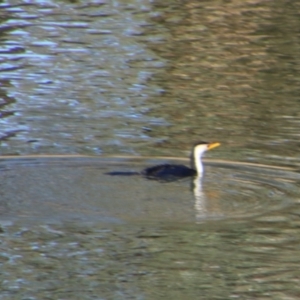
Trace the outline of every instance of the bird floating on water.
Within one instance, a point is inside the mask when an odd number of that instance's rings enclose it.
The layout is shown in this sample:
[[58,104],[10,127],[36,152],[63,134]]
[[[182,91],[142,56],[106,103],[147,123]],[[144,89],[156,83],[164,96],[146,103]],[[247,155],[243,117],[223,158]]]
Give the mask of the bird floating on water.
[[211,143],[201,141],[195,144],[194,144],[191,155],[191,168],[184,165],[172,164],[163,164],[150,167],[145,169],[140,172],[111,172],[105,174],[112,175],[142,175],[150,179],[167,180],[173,180],[182,178],[187,177],[196,176],[201,177],[204,170],[202,162],[202,157],[205,152],[221,145],[217,142]]

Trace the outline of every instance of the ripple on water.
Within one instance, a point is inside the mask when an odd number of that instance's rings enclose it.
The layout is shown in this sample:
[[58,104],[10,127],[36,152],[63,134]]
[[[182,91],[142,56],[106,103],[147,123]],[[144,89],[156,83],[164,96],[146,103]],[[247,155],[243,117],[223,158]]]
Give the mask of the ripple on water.
[[146,179],[141,176],[110,176],[104,173],[111,171],[138,171],[149,164],[158,164],[167,161],[162,159],[124,158],[68,157],[58,157],[2,159],[0,166],[2,170],[2,196],[1,205],[3,209],[1,215],[34,220],[46,219],[50,220],[71,219],[83,220],[87,217],[99,221],[107,222],[142,221],[196,222],[212,218],[240,218],[256,216],[270,211],[277,210],[297,202],[298,183],[300,176],[297,172],[287,168],[277,168],[260,165],[210,161],[206,162],[206,172],[202,181],[195,179],[187,179],[165,183]]
[[0,160],[1,176],[1,252],[0,256],[2,287],[2,294],[10,296],[22,295],[32,299],[49,297],[62,298],[91,298],[95,295],[105,298],[118,298],[121,293],[123,299],[141,298],[170,299],[228,299],[236,297],[247,299],[284,298],[297,299],[299,292],[298,284],[300,209],[297,195],[299,175],[294,170],[229,162],[207,161],[206,172],[202,185],[186,180],[164,183],[137,176],[109,176],[104,174],[109,171],[137,171],[147,165],[161,163],[161,159],[137,159],[82,157],[57,157],[38,158],[6,158]]

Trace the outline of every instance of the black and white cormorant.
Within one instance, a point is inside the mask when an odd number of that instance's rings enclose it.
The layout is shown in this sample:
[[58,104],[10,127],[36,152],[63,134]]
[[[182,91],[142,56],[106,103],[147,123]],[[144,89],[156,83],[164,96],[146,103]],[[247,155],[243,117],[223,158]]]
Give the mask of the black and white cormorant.
[[201,158],[205,152],[221,145],[217,142],[212,143],[204,142],[199,142],[194,144],[191,155],[191,168],[184,165],[172,164],[163,164],[149,167],[140,172],[111,172],[105,174],[112,175],[142,175],[150,179],[167,180],[171,180],[178,179],[186,177],[196,176],[200,177],[203,173],[203,166]]
[[202,155],[207,151],[217,147],[221,144],[216,142],[215,143],[197,142],[193,147],[191,154],[191,168],[184,165],[170,164],[164,164],[151,167],[144,169],[141,174],[149,178],[179,178],[194,176],[200,176],[203,172]]

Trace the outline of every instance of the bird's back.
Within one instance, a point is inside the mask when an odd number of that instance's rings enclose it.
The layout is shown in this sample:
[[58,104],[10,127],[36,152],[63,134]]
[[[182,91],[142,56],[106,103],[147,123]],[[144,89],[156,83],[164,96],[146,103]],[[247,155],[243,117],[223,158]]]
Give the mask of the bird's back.
[[179,165],[163,164],[164,165],[159,165],[147,168],[141,172],[143,175],[150,178],[159,178],[163,179],[174,178],[180,178],[192,176],[196,175],[196,171],[183,165]]

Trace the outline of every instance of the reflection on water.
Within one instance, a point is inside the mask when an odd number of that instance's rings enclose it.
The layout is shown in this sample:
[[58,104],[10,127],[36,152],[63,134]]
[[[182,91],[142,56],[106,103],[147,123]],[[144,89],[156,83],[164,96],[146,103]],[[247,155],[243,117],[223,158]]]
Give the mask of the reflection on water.
[[201,217],[206,217],[208,212],[206,207],[207,205],[207,201],[205,193],[203,192],[202,183],[202,176],[196,176],[194,180],[193,181],[193,191],[195,199],[195,205],[196,221],[202,220],[201,219]]

